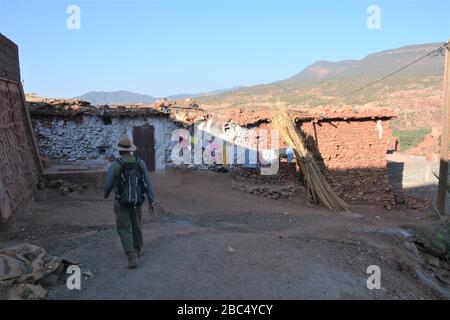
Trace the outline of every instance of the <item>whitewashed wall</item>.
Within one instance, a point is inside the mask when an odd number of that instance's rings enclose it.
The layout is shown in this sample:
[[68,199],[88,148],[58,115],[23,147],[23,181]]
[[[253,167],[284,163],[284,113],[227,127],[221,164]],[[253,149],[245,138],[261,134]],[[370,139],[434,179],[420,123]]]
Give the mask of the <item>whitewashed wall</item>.
[[160,170],[166,168],[166,159],[170,160],[170,154],[173,144],[170,139],[172,131],[178,128],[175,124],[166,118],[156,117],[112,117],[110,123],[105,122],[100,116],[85,115],[69,118],[65,118],[56,116],[52,117],[32,117],[33,126],[37,140],[40,153],[43,156],[53,160],[60,160],[64,162],[87,162],[97,164],[107,163],[110,155],[119,156],[112,148],[113,145],[121,135],[127,133],[132,139],[132,133],[133,127],[152,125],[155,131],[155,169]]

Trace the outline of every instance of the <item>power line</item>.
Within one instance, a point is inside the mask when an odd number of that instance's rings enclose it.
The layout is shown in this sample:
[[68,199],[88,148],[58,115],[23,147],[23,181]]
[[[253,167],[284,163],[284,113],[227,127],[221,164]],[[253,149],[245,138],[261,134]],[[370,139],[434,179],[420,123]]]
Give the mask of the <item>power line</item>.
[[442,54],[442,50],[447,47],[447,50],[450,50],[449,46],[450,42],[447,42],[443,44],[443,45],[436,49],[417,59],[398,69],[372,82],[362,87],[348,93],[348,94],[344,95],[344,98],[354,94],[374,85],[396,74],[413,65],[429,56],[437,54],[437,55]]

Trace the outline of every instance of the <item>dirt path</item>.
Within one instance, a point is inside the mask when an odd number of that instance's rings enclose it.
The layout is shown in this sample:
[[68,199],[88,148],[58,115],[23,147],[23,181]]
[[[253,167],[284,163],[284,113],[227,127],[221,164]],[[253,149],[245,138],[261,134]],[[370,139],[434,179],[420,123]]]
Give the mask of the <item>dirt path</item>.
[[[52,299],[130,299],[134,298],[153,299],[334,299],[432,299],[444,297],[418,279],[408,263],[408,251],[404,246],[408,225],[433,223],[435,218],[422,212],[387,211],[369,206],[352,207],[352,212],[333,213],[307,206],[301,199],[273,200],[232,190],[230,176],[205,172],[182,172],[176,171],[152,175],[158,202],[158,216],[146,216],[144,225],[145,253],[137,270],[128,270],[118,237],[115,231],[111,200],[103,200],[100,193],[93,190],[67,196],[50,196],[44,201],[35,202],[0,233],[1,247],[26,240],[42,246],[52,253],[81,263],[82,270],[92,272],[94,276],[83,279],[81,291],[70,291],[62,285],[51,291],[48,297]],[[382,290],[369,290],[366,286],[368,265],[378,265],[381,269]]]

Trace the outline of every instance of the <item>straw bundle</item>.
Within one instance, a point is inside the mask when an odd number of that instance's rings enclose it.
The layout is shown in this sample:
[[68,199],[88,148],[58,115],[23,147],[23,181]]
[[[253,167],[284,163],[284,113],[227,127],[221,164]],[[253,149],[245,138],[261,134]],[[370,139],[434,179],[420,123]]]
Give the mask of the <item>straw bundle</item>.
[[301,137],[288,113],[286,107],[279,102],[277,104],[277,109],[273,114],[272,122],[279,131],[281,137],[288,145],[292,146],[302,174],[303,174],[307,189],[314,202],[318,203],[330,210],[347,210],[348,206],[334,191],[328,183],[325,178],[315,160],[312,154],[306,147]]

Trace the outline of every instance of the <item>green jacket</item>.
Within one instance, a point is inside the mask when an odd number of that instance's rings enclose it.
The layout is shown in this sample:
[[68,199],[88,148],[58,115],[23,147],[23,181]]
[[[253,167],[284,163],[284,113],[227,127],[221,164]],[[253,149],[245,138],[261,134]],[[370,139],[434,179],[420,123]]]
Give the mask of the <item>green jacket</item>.
[[[117,184],[120,173],[120,164],[116,159],[109,166],[106,174],[104,188],[104,196],[106,200],[113,188],[117,193]],[[143,160],[138,158],[138,163],[142,169],[144,176],[145,183],[147,187],[146,193],[149,202],[154,202],[154,196],[151,183],[150,177],[146,166]],[[125,162],[135,162],[136,157],[129,155],[124,155],[121,159]]]

